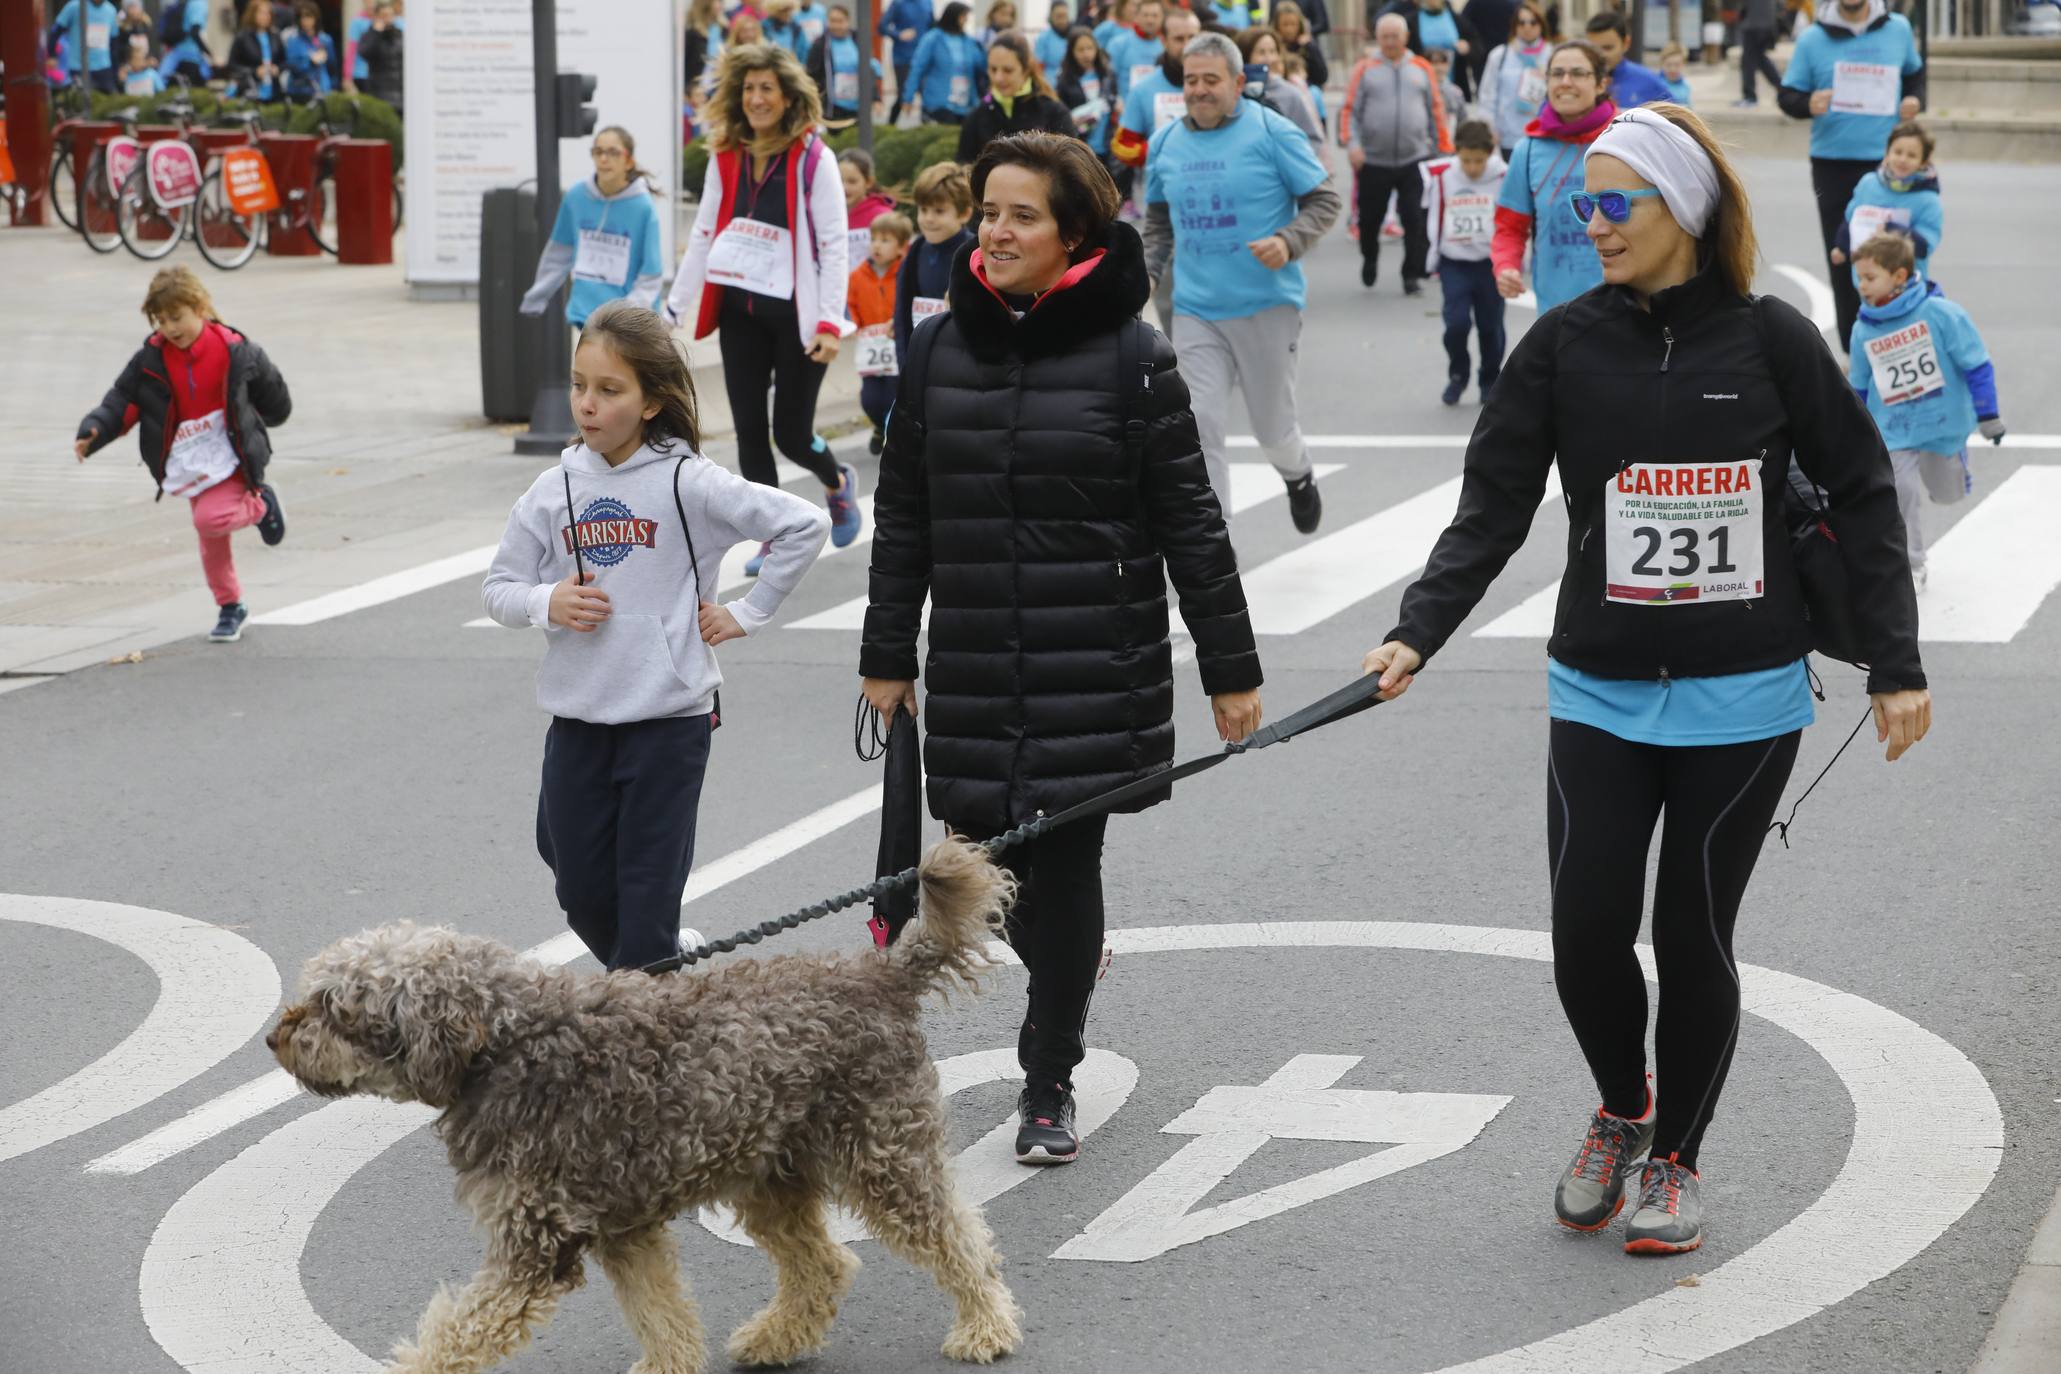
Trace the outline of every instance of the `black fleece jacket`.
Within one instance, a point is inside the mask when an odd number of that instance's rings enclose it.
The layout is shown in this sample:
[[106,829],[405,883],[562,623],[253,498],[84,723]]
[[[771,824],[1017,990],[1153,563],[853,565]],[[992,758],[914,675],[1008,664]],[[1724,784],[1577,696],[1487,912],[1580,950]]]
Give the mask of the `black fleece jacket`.
[[[1707,269],[1689,282],[1654,295],[1644,311],[1628,288],[1601,286],[1544,314],[1514,349],[1470,439],[1458,511],[1430,554],[1424,574],[1404,593],[1399,624],[1388,634],[1430,660],[1460,626],[1525,537],[1556,463],[1570,519],[1566,566],[1548,651],[1554,659],[1598,676],[1627,679],[1713,676],[1778,667],[1810,652],[1811,634],[1790,550],[1785,496],[1791,459],[1827,494],[1874,692],[1925,687],[1917,640],[1917,608],[1890,461],[1878,431],[1815,327],[1781,300],[1737,295]],[[1632,463],[1752,461],[1761,460],[1764,593],[1754,599],[1652,606],[1606,601],[1603,517],[1606,485]]]

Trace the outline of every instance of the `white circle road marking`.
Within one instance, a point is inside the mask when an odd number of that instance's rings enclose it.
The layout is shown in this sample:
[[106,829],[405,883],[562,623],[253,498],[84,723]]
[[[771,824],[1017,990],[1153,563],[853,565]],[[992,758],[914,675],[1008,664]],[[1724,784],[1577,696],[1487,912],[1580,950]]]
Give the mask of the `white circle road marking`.
[[[1887,1008],[1808,979],[1742,962],[1743,1008],[1804,1040],[1838,1075],[1854,1103],[1854,1136],[1839,1174],[1811,1206],[1758,1244],[1705,1275],[1696,1289],[1677,1288],[1569,1330],[1444,1371],[1588,1374],[1598,1349],[1612,1350],[1612,1367],[1660,1373],[1693,1364],[1813,1316],[1909,1262],[1954,1224],[1983,1194],[1998,1168],[2004,1133],[1999,1106],[1979,1071],[1951,1044]],[[176,1203],[153,1234],[140,1275],[142,1310],[154,1339],[191,1374],[268,1374],[281,1367],[368,1374],[378,1366],[330,1328],[312,1308],[299,1278],[302,1252],[322,1209],[359,1169],[432,1116],[431,1112],[368,1099],[335,1103],[278,1129],[211,1174]],[[1119,954],[1188,950],[1369,948],[1489,955],[1550,962],[1550,935],[1541,931],[1405,922],[1340,921],[1224,924],[1113,930],[1108,937]],[[1640,959],[1652,979],[1651,948],[1639,946]]]
[[141,1024],[105,1055],[61,1081],[0,1111],[0,1162],[116,1119],[200,1075],[247,1043],[280,1004],[280,980],[273,962],[256,945],[231,931],[180,915],[129,905],[64,897],[0,894],[0,920],[64,929],[116,945],[148,964],[160,984],[159,996]]

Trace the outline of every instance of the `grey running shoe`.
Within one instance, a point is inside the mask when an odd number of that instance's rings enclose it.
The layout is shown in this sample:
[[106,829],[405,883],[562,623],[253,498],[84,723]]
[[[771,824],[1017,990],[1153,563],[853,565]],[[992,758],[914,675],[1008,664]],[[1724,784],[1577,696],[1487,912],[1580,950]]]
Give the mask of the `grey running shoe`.
[[1553,1203],[1560,1224],[1587,1233],[1605,1228],[1623,1206],[1625,1178],[1633,1164],[1650,1147],[1657,1121],[1649,1102],[1647,1118],[1644,1122],[1609,1115],[1599,1107],[1591,1118],[1584,1141],[1559,1182]]
[[1663,1255],[1683,1253],[1697,1249],[1703,1241],[1698,1173],[1670,1158],[1648,1160],[1642,1174],[1638,1206],[1628,1224],[1625,1251],[1630,1254]]

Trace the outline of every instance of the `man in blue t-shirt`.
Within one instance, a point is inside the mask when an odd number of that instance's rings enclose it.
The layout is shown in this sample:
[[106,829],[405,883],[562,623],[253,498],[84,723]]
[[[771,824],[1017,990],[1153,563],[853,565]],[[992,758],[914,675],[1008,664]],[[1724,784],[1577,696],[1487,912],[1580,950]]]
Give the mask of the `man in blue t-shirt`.
[[[1813,185],[1827,258],[1835,245],[1856,186],[1885,156],[1891,131],[1902,120],[1917,116],[1924,96],[1924,67],[1908,19],[1888,12],[1884,0],[1822,0],[1816,19],[1799,40],[1777,93],[1780,109],[1790,117],[1812,120],[1809,150]],[[1830,273],[1841,349],[1849,347],[1860,300],[1849,271],[1835,267]]]
[[1298,531],[1312,533],[1321,519],[1321,501],[1295,409],[1296,349],[1306,292],[1299,260],[1338,219],[1343,201],[1295,123],[1243,95],[1243,64],[1236,44],[1212,31],[1189,41],[1182,57],[1186,116],[1153,134],[1146,164],[1145,266],[1155,282],[1174,262],[1173,335],[1213,487],[1227,520],[1232,508],[1225,431],[1231,387],[1242,392],[1261,450],[1287,483],[1290,513]]
[[[85,7],[87,81],[95,91],[111,95],[117,90],[111,40],[121,17],[115,5],[104,0],[89,0]],[[79,76],[78,31],[80,0],[67,0],[53,20],[51,30],[53,36],[63,41],[67,55],[67,66],[74,76]]]

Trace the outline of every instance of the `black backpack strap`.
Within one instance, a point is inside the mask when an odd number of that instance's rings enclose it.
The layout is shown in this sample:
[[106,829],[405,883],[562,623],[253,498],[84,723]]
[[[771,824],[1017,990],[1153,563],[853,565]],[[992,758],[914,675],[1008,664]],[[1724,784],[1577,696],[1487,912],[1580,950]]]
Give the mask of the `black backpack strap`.
[[933,325],[930,320],[920,321],[911,332],[907,358],[900,360],[898,385],[893,411],[915,425],[920,439],[926,432],[925,394],[931,353],[937,335],[949,322],[949,314],[932,318],[939,321]]
[[[690,556],[690,566],[694,579],[697,608],[697,621],[699,604],[703,598],[703,587],[700,581],[698,558],[690,524],[685,515],[680,489],[680,473],[687,459],[695,455],[689,453],[677,460],[672,484],[676,508]],[[711,715],[711,729],[720,728],[722,714],[719,687],[714,694]]]

